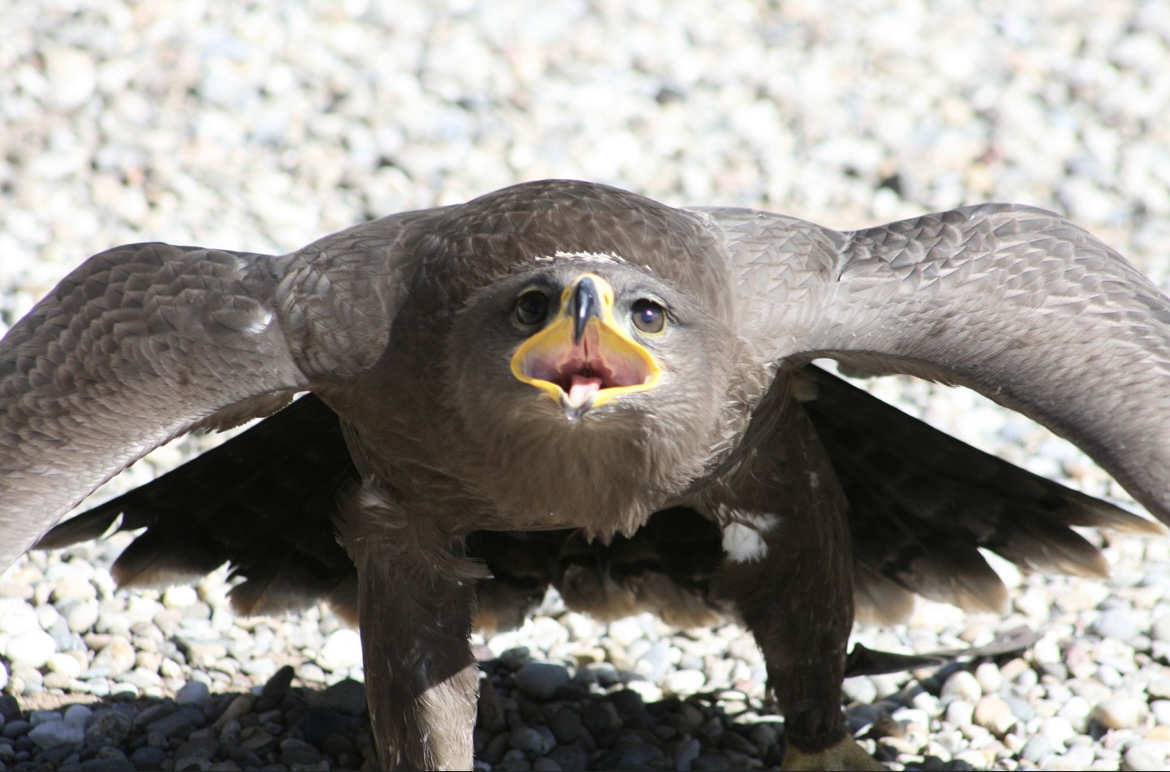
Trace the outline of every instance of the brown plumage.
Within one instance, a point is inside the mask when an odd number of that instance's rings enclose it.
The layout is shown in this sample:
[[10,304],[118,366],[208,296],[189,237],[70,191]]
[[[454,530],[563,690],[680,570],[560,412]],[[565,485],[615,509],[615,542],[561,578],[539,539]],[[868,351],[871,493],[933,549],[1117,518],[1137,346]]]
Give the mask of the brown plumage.
[[[354,227],[285,256],[266,256],[160,245],[122,247],[97,256],[69,276],[0,342],[0,558],[9,563],[99,483],[172,435],[270,413],[302,390],[316,393],[197,461],[217,484],[176,504],[163,480],[52,533],[45,544],[90,537],[123,508],[129,524],[153,524],[117,564],[120,579],[139,581],[198,574],[227,559],[247,578],[235,598],[247,610],[325,597],[361,619],[372,724],[382,762],[455,769],[470,764],[476,681],[467,640],[478,604],[482,624],[512,624],[550,582],[573,604],[607,614],[652,607],[683,622],[700,622],[708,612],[733,613],[756,634],[789,734],[789,763],[870,764],[844,734],[839,695],[854,601],[880,619],[896,617],[913,591],[973,607],[999,607],[1004,591],[977,551],[982,545],[1030,568],[1099,572],[1101,556],[1068,525],[1146,528],[1145,521],[1012,467],[945,437],[806,363],[823,355],[875,372],[899,371],[971,386],[1079,443],[1159,519],[1170,514],[1167,432],[1153,431],[1170,400],[1170,305],[1141,275],[1089,234],[1055,215],[1025,207],[985,204],[847,234],[748,209],[674,209],[606,186],[554,181],[515,186],[456,207],[402,214]],[[307,525],[273,543],[265,533],[277,512]],[[180,549],[168,524],[178,517],[200,524]],[[334,529],[345,552],[318,547]],[[225,506],[252,514],[225,524]],[[299,440],[272,444],[282,426]]]

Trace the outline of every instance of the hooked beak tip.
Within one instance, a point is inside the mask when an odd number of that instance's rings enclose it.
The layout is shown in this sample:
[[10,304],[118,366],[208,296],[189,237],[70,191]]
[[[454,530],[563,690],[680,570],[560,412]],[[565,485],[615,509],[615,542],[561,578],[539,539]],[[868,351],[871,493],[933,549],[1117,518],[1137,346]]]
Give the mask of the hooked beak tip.
[[575,345],[579,345],[583,337],[589,318],[600,317],[601,305],[596,285],[590,277],[587,276],[581,279],[573,291],[571,313],[573,320],[573,339]]

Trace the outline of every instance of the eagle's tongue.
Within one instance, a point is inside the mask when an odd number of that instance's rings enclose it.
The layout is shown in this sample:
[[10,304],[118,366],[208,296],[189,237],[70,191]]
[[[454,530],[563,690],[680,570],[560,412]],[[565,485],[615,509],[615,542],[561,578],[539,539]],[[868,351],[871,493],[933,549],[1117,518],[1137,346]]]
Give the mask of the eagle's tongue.
[[602,379],[598,377],[589,377],[575,374],[571,376],[571,381],[567,396],[570,404],[579,406],[584,404],[595,394],[601,389]]

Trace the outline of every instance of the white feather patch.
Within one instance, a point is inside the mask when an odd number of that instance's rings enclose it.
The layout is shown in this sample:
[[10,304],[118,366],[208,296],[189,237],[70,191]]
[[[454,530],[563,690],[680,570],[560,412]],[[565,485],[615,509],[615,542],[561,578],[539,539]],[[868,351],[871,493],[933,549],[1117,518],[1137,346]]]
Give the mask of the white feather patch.
[[721,506],[720,515],[730,514],[730,521],[722,526],[722,546],[729,559],[734,562],[749,562],[763,559],[768,553],[767,545],[761,535],[775,529],[780,523],[780,517],[772,513],[748,514]]
[[572,260],[588,262],[611,263],[626,263],[625,259],[614,253],[574,252],[558,251],[552,256],[534,256],[535,262],[552,262],[559,259],[566,260]]
[[739,523],[731,523],[723,527],[722,538],[723,548],[729,559],[735,562],[749,562],[762,559],[767,553],[767,546],[756,530],[746,525]]

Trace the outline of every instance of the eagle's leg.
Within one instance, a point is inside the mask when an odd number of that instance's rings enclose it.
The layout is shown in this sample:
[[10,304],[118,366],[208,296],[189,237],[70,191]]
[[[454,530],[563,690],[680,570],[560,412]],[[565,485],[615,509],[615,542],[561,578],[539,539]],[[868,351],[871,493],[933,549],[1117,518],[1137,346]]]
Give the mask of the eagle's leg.
[[[479,675],[469,642],[474,612],[474,581],[465,569],[475,565],[443,548],[441,553],[418,549],[418,533],[406,533],[411,529],[362,529],[356,525],[376,507],[365,506],[355,515],[349,512],[339,528],[341,539],[357,568],[359,611],[366,691],[374,742],[382,769],[471,770],[473,762],[472,735],[475,721]],[[380,518],[366,518],[367,524]]]
[[842,685],[847,645],[853,619],[852,555],[845,499],[825,454],[803,411],[790,400],[761,433],[760,452],[710,492],[709,506],[723,530],[724,560],[717,579],[717,591],[730,597],[760,647],[766,663],[769,686],[785,719],[788,748],[783,766],[790,769],[883,769],[848,735],[842,709]]

